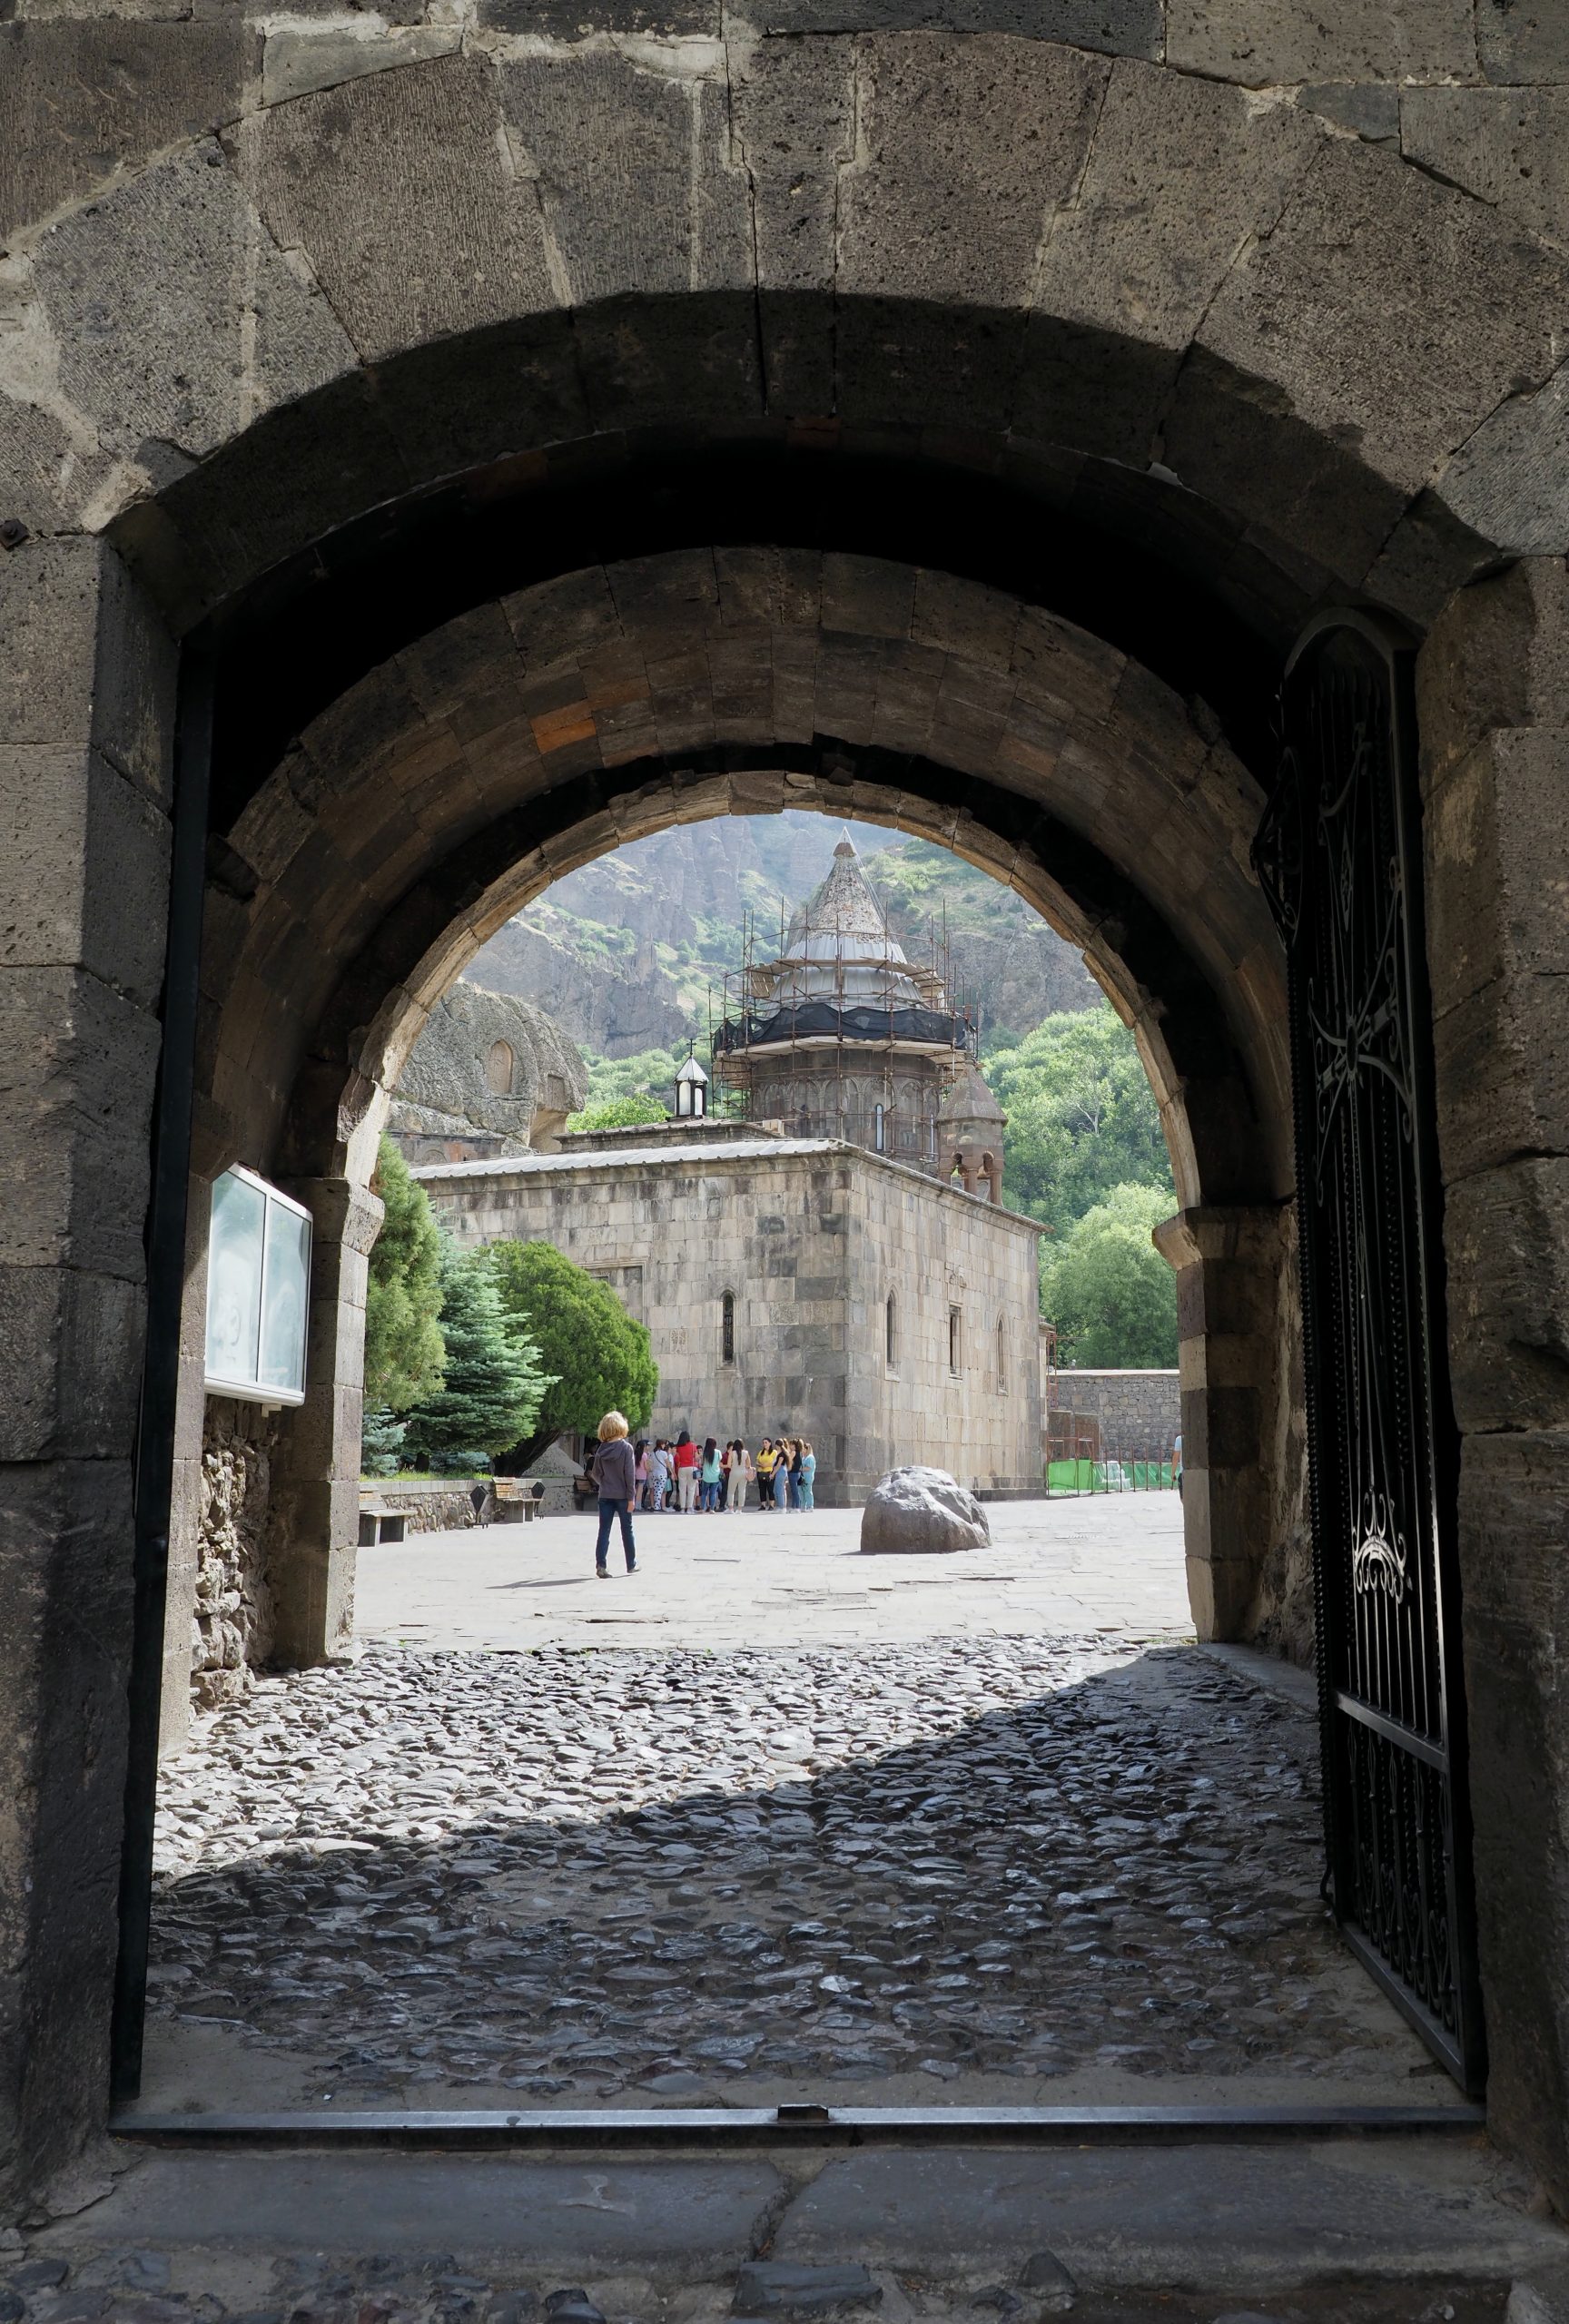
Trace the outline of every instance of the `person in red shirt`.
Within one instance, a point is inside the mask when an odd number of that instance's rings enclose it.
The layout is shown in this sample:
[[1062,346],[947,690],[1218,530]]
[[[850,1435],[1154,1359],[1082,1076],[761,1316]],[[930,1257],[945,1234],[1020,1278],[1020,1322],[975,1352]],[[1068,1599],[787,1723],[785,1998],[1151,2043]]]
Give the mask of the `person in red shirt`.
[[697,1477],[698,1451],[687,1432],[683,1429],[678,1437],[674,1455],[678,1506],[681,1512],[691,1514],[696,1505]]

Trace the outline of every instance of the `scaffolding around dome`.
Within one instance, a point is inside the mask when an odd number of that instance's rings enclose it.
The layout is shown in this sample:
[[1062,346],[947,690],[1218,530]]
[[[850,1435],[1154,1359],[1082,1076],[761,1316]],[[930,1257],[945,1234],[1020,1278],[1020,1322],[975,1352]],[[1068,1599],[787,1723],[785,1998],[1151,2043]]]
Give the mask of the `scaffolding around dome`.
[[969,1010],[952,1003],[947,931],[933,930],[929,964],[911,961],[893,934],[847,832],[835,847],[832,869],[809,900],[780,924],[777,950],[765,955],[754,914],[744,921],[742,965],[724,979],[719,1017],[711,1032],[713,1064],[729,1111],[756,1122],[778,1121],[790,1135],[836,1137],[938,1175],[941,1151],[939,1118],[946,1093],[974,1059],[976,1037]]

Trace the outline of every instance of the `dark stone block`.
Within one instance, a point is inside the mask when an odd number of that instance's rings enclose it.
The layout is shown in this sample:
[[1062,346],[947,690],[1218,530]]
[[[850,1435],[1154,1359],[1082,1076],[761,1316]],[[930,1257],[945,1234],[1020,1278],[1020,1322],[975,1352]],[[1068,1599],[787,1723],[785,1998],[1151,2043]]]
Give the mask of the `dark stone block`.
[[[372,371],[378,416],[406,459],[410,480],[417,484],[515,458],[537,458],[537,448],[584,435],[590,427],[570,316],[545,313],[417,348]],[[476,499],[500,497],[535,478],[531,468],[526,475],[472,479],[469,495]]]
[[[230,446],[169,488],[162,497],[162,513],[184,559],[184,585],[192,601],[185,609],[186,618],[322,537],[406,492],[410,481],[401,448],[388,429],[364,376],[356,372],[258,422]],[[142,537],[137,534],[133,564],[142,562]]]
[[0,241],[153,154],[224,123],[239,113],[244,82],[260,57],[260,34],[233,15],[211,23],[146,23],[107,15],[5,24],[0,30]]
[[826,33],[888,30],[1006,34],[1108,54],[1153,59],[1159,57],[1163,26],[1161,0],[767,0],[765,25],[768,33]]
[[907,419],[933,426],[1009,427],[1026,345],[1027,319],[1021,313],[972,308],[958,321],[952,312],[920,302],[845,295],[837,307],[836,340],[840,416],[848,426],[862,419],[883,425]]
[[1298,90],[1298,105],[1373,143],[1398,138],[1400,132],[1400,91],[1396,85],[1345,82],[1311,84]]
[[1563,84],[1569,81],[1569,17],[1556,0],[1480,0],[1476,11],[1477,53],[1484,74],[1489,82],[1505,86],[1525,84]]
[[1221,359],[1195,349],[1183,365],[1165,428],[1165,462],[1188,487],[1318,561],[1345,583],[1357,583],[1378,555],[1406,507],[1406,495],[1370,473],[1354,456],[1293,415],[1282,392],[1237,371]]
[[744,290],[718,290],[657,299],[613,298],[578,310],[575,332],[596,428],[688,426],[698,421],[756,421],[764,416],[755,298],[750,285]]
[[479,21],[481,26],[504,33],[575,39],[586,32],[672,37],[686,35],[718,35],[722,28],[721,0],[479,0]]
[[881,2306],[883,2290],[867,2269],[860,2265],[818,2266],[757,2260],[741,2268],[737,2279],[732,2314],[737,2317],[830,2315],[850,2309]]

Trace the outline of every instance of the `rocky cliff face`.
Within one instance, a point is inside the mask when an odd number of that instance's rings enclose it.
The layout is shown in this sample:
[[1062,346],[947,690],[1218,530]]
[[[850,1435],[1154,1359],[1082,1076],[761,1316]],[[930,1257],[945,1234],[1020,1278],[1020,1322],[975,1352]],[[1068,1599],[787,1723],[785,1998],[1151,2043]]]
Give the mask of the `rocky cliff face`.
[[497,991],[528,996],[555,1020],[567,1038],[602,1055],[629,1056],[652,1048],[667,1048],[689,1029],[688,1012],[650,934],[640,937],[633,952],[623,960],[592,940],[597,924],[543,901],[508,924],[478,957],[469,974],[484,976]]
[[494,992],[469,978],[455,984],[439,1003],[408,1060],[395,1097],[388,1128],[410,1159],[440,1159],[426,1147],[479,1141],[498,1155],[549,1146],[587,1095],[587,1069],[574,1044],[544,1009],[514,995]]
[[[605,1057],[627,1057],[706,1031],[710,990],[717,999],[724,974],[739,965],[745,916],[751,913],[760,952],[776,951],[782,904],[787,915],[825,874],[841,826],[811,813],[722,819],[656,834],[566,877],[500,932],[477,957],[468,975],[498,992],[528,995],[576,1041]],[[946,852],[874,826],[854,825],[851,832],[895,932],[913,958],[923,960],[945,916],[958,994],[978,1009],[984,1025],[1022,1033],[1054,1010],[1096,1005],[1101,996],[1078,954],[1011,891]]]

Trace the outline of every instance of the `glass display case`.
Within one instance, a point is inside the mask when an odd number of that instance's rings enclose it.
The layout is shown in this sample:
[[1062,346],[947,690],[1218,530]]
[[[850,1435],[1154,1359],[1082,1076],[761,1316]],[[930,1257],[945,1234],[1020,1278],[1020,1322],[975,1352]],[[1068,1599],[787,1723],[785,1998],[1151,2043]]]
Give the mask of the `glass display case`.
[[309,1211],[252,1172],[237,1166],[220,1177],[212,1187],[207,1283],[205,1384],[208,1392],[263,1403],[299,1405],[304,1399],[312,1222]]

